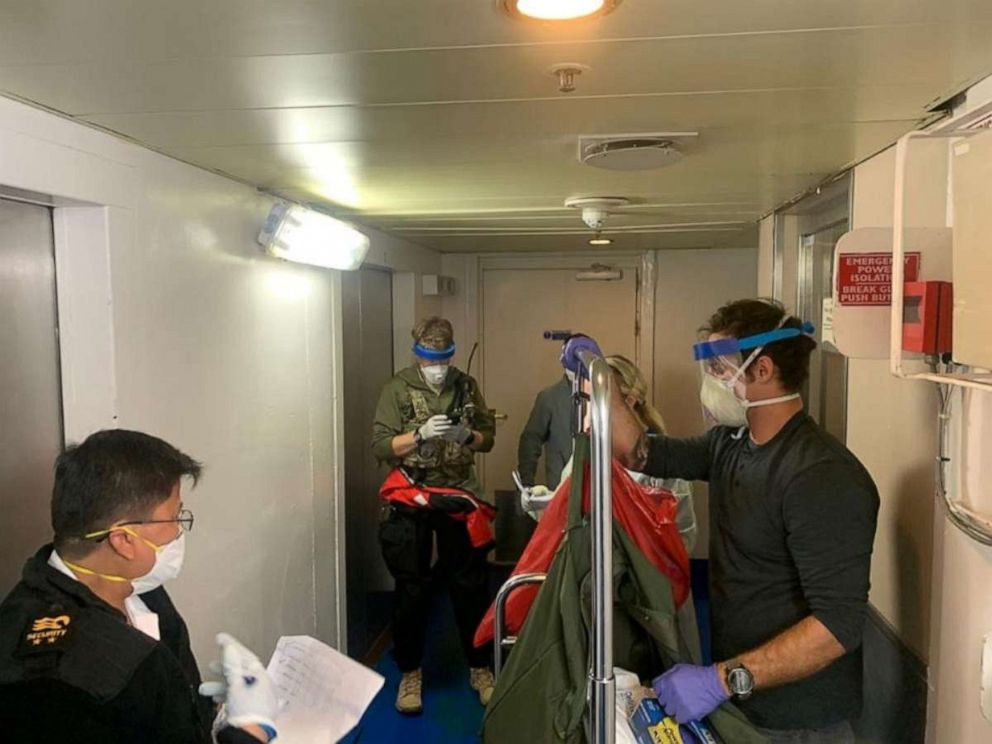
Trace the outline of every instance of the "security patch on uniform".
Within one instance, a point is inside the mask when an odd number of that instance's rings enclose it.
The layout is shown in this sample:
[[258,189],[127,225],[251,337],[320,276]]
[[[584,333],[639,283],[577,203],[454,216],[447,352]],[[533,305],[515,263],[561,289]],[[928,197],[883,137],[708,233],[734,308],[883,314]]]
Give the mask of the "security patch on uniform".
[[62,649],[68,640],[72,621],[70,614],[61,613],[35,618],[29,623],[21,640],[19,650],[22,654],[39,653]]

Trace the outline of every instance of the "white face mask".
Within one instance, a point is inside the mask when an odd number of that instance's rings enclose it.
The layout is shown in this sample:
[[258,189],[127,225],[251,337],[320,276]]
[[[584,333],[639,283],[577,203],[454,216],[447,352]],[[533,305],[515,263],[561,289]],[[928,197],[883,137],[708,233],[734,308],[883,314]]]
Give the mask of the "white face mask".
[[440,387],[445,380],[449,370],[449,365],[430,365],[421,367],[421,371],[426,382],[435,387]]
[[184,559],[185,549],[185,531],[174,540],[166,545],[156,552],[155,563],[152,568],[146,575],[131,580],[134,595],[140,595],[151,591],[174,579],[180,574]]
[[569,369],[565,369],[565,375],[569,383],[574,384],[576,377],[576,373]]
[[734,427],[740,427],[747,424],[747,409],[765,406],[800,398],[799,392],[757,401],[748,401],[746,397],[746,389],[743,379],[746,370],[759,355],[764,347],[758,347],[748,358],[741,367],[736,370],[732,377],[726,380],[704,372],[700,395],[705,417],[710,425],[722,425]]

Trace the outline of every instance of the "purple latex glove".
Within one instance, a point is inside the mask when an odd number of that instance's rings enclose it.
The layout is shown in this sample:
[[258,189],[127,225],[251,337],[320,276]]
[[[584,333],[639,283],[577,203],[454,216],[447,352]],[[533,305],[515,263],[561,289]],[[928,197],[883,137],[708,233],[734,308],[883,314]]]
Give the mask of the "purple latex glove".
[[722,685],[717,665],[706,667],[683,664],[678,664],[652,681],[652,686],[656,693],[659,701],[668,714],[681,724],[696,720],[701,720],[729,698]]
[[602,357],[603,355],[597,343],[590,337],[584,335],[578,334],[569,339],[563,346],[561,351],[560,360],[563,368],[577,374],[582,370],[584,370],[584,366],[577,355],[579,351],[588,351],[598,356]]

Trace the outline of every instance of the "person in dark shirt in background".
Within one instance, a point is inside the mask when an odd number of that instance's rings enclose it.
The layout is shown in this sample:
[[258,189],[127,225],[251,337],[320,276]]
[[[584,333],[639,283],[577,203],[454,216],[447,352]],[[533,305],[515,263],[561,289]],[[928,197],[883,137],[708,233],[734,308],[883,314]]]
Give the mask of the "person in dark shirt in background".
[[713,427],[703,436],[686,440],[660,436],[638,446],[641,470],[652,476],[709,481],[711,605],[715,666],[676,665],[652,683],[667,712],[681,722],[703,718],[726,699],[733,699],[753,723],[765,730],[772,743],[846,744],[855,742],[850,722],[860,714],[862,693],[861,643],[879,498],[871,477],[855,456],[805,414],[799,391],[808,375],[813,327],[789,316],[777,302],[746,299],[719,308],[703,329],[707,338],[693,349],[703,365],[702,403]]
[[[575,411],[572,394],[574,371],[566,368],[561,378],[554,384],[540,391],[537,395],[527,422],[519,438],[518,451],[518,470],[522,483],[526,486],[535,486],[537,482],[537,466],[543,450],[545,461],[545,482],[548,492],[554,492],[561,480],[561,474],[566,464],[571,459],[573,438],[576,432]],[[570,340],[577,338],[589,338],[584,334],[571,334],[562,344],[562,353]]]

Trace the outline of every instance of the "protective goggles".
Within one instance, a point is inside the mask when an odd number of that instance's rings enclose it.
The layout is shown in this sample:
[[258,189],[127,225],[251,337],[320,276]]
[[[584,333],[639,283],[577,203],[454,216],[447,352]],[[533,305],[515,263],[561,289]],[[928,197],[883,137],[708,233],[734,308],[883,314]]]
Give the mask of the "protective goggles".
[[413,353],[420,358],[432,361],[445,361],[449,360],[454,356],[456,347],[453,343],[449,348],[441,350],[430,349],[418,343],[413,346]]

